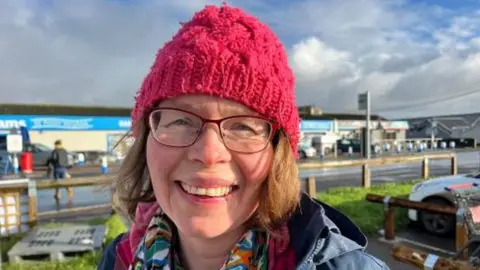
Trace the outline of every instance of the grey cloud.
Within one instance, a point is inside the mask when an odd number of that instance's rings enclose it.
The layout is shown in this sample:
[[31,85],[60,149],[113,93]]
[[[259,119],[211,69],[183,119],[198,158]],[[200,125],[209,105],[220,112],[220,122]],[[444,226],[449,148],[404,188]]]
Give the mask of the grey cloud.
[[22,1],[0,2],[0,30],[2,43],[0,47],[0,85],[4,102],[29,102],[79,104],[114,105],[131,106],[134,95],[150,65],[157,50],[178,29],[178,21],[169,16],[169,12],[179,12],[178,7],[159,4],[152,6],[140,1],[138,5],[124,5],[111,1],[55,1],[50,5],[41,9],[27,5],[21,6]]
[[[298,9],[295,16],[306,18],[291,26],[293,30],[303,25],[302,31],[310,33],[306,39],[316,38],[327,45],[327,50],[336,49],[350,54],[348,60],[356,69],[355,76],[347,75],[340,78],[316,76],[320,78],[316,81],[300,79],[297,86],[299,90],[298,99],[300,103],[304,102],[313,103],[327,110],[355,112],[357,94],[368,90],[372,91],[373,104],[386,115],[396,117],[403,114],[429,114],[449,111],[454,112],[461,110],[476,110],[477,105],[471,99],[479,100],[480,94],[471,96],[469,100],[455,99],[444,103],[440,106],[428,104],[410,110],[388,111],[389,107],[408,104],[414,101],[430,100],[434,98],[443,97],[455,92],[469,91],[480,84],[480,77],[472,75],[480,73],[480,66],[477,61],[479,48],[472,45],[472,22],[476,21],[474,11],[462,14],[457,14],[450,10],[439,8],[431,10],[421,5],[413,9],[396,6],[400,1],[395,3],[384,1],[365,0],[356,5],[342,5],[343,1],[307,2],[311,8],[302,15],[303,9]],[[308,15],[315,13],[319,14],[317,21]],[[440,21],[434,20],[444,16],[442,21],[444,25],[440,27]],[[436,39],[440,33],[445,36],[444,40]],[[462,43],[465,37],[469,38],[467,43]],[[301,69],[296,68],[296,73],[302,73]],[[320,54],[311,52],[312,57]],[[462,27],[471,31],[461,31]],[[342,6],[335,10],[334,5]],[[450,50],[445,50],[447,44]],[[295,54],[295,48],[290,53]]]
[[[461,29],[471,30],[471,19],[480,16],[473,11],[461,14],[441,7],[418,4],[413,8],[406,6],[403,0],[361,0],[357,1],[337,0],[307,0],[278,4],[274,1],[237,0],[232,3],[246,8],[274,28],[289,48],[290,60],[297,74],[297,101],[301,104],[315,104],[327,111],[356,111],[356,94],[371,89],[375,106],[380,109],[406,104],[413,100],[427,100],[436,96],[444,96],[454,91],[468,91],[480,84],[479,47],[472,44],[475,37]],[[120,4],[114,1],[81,0],[52,0],[49,6],[40,6],[34,1],[6,0],[0,2],[0,86],[3,102],[24,102],[132,106],[135,92],[149,68],[158,49],[179,27],[178,22],[187,20],[193,12],[208,3],[221,4],[220,0],[137,1],[133,4]],[[446,111],[474,110],[477,106],[476,96],[444,104],[395,112],[384,112],[390,116],[409,114],[436,113]],[[319,41],[318,45],[303,49],[313,64],[307,68],[302,67],[302,60],[294,64],[295,46],[310,39]]]
[[391,58],[385,61],[378,69],[384,72],[405,72],[409,69],[413,67],[418,66],[431,61],[440,55],[433,51],[429,52],[425,52],[422,54],[412,55],[409,57],[405,57],[395,56],[395,55]]

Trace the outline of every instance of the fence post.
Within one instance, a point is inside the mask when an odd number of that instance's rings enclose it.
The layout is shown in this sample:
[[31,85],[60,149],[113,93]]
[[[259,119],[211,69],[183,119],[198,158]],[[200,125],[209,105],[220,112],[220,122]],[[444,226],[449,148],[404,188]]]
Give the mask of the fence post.
[[391,198],[391,196],[386,196],[383,201],[384,203],[384,213],[385,217],[384,222],[384,236],[386,240],[394,240],[395,238],[395,215],[394,208],[389,205]]
[[371,186],[370,170],[368,166],[368,164],[363,164],[362,167],[362,186],[365,188],[370,188]]
[[457,173],[457,159],[456,155],[455,155],[451,157],[451,175],[456,175]]
[[67,190],[67,196],[69,200],[72,200],[73,198],[73,189],[72,187],[68,187]]
[[[67,196],[71,201],[73,198],[73,188],[71,187],[67,187]],[[71,179],[72,177],[71,176],[67,171],[66,176],[66,181],[72,180]]]
[[429,177],[429,161],[427,157],[426,156],[422,162],[422,176],[424,180],[427,180]]
[[316,198],[317,194],[316,189],[316,181],[315,177],[308,177],[307,180],[307,187],[306,185],[307,193],[308,195],[313,198]]
[[[456,214],[456,233],[455,237],[456,251],[459,252],[465,245],[468,241],[468,233],[466,229],[466,226],[464,218],[464,209],[462,208],[458,208]],[[460,256],[460,259],[464,259],[468,258],[468,248],[465,248]]]
[[33,180],[29,179],[28,184],[28,193],[27,191],[28,197],[28,218],[29,228],[31,229],[36,226],[37,220],[37,191],[36,184],[35,180]]
[[115,200],[116,202],[115,197],[116,191],[114,186],[112,185],[110,189],[111,193],[111,214],[115,214],[116,210],[115,205]]

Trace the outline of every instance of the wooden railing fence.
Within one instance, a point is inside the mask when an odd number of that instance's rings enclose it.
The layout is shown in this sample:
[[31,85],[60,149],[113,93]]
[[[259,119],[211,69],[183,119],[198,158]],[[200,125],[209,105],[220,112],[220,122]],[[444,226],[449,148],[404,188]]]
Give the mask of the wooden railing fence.
[[[37,190],[64,188],[71,190],[78,187],[96,186],[110,190],[112,200],[110,205],[90,206],[100,208],[115,208],[115,192],[112,186],[114,176],[107,175],[93,177],[75,178],[68,179],[61,181],[37,181],[25,179],[25,181],[5,180],[0,181],[0,200],[0,208],[15,207],[15,213],[19,218],[12,222],[11,226],[17,226],[26,225],[30,228],[35,225],[39,217],[48,217],[68,212],[73,213],[86,210],[85,207],[78,207],[57,211],[52,211],[45,213],[38,213],[37,200]],[[457,158],[455,153],[442,152],[434,154],[401,156],[392,156],[369,159],[336,160],[332,161],[316,162],[307,162],[298,164],[299,170],[305,171],[331,168],[362,167],[362,186],[368,189],[371,185],[370,171],[373,166],[379,166],[404,163],[421,163],[422,175],[424,179],[429,179],[429,161],[434,160],[449,159],[451,167],[450,172],[453,175],[457,173]],[[317,194],[316,182],[318,180],[314,177],[307,177],[305,184],[306,193],[315,198]],[[14,231],[9,229],[9,222],[7,221],[5,225],[0,225],[0,237],[2,228],[7,234]],[[8,202],[9,198],[16,198],[11,206]],[[69,191],[68,198],[73,199],[73,192]],[[22,207],[20,201],[27,205],[27,208]],[[22,220],[20,216],[28,216],[28,218]]]

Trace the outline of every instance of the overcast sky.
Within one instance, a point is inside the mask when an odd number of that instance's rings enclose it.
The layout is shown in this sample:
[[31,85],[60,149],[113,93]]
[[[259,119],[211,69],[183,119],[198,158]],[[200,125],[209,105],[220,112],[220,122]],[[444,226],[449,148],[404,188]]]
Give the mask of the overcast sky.
[[[480,89],[480,0],[409,1],[405,0],[238,0],[227,2],[245,9],[273,27],[288,49],[291,64],[297,76],[297,101],[300,105],[313,104],[331,112],[356,112],[357,94],[366,90],[372,91],[372,112],[392,117],[399,117],[474,112],[480,112],[480,93],[453,97]],[[220,4],[222,1],[190,0],[0,0],[0,103],[38,103],[84,105],[132,106],[134,95],[151,64],[158,48],[178,30],[179,22],[188,20],[194,12],[209,3]],[[389,111],[395,107],[426,102],[430,105]],[[438,99],[446,101],[434,103],[429,102]]]

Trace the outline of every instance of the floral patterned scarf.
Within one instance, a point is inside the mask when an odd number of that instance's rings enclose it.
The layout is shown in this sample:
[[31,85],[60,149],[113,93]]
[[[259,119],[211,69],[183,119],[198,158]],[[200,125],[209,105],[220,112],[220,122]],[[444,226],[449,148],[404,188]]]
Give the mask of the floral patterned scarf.
[[[177,242],[176,235],[173,224],[164,213],[160,212],[153,217],[136,251],[132,262],[129,269],[133,270],[174,269],[185,269],[181,262]],[[269,240],[268,233],[262,230],[250,230],[244,234],[234,247],[224,265],[219,269],[226,270],[241,269],[264,270],[268,270],[268,244]]]

